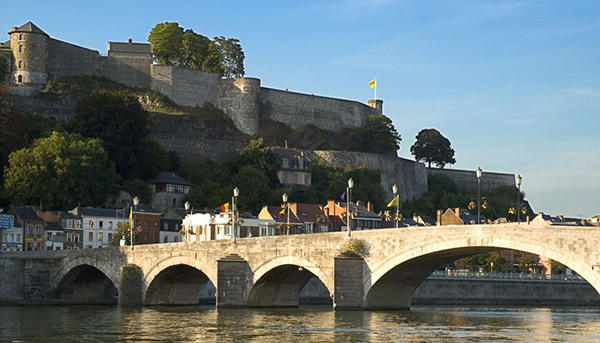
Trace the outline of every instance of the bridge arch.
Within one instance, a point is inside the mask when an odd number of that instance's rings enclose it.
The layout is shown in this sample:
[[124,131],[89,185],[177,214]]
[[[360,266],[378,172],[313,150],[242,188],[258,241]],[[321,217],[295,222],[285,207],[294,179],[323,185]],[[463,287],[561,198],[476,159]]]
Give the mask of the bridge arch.
[[248,295],[248,307],[297,307],[299,304],[299,296],[302,289],[311,278],[317,277],[330,294],[333,287],[333,275],[329,276],[323,270],[307,260],[297,256],[278,256],[263,263],[253,271],[254,279],[254,284]]
[[50,284],[53,290],[53,294],[54,298],[64,302],[77,303],[117,303],[118,296],[119,274],[112,268],[98,261],[95,257],[87,256],[79,256],[63,263],[50,277]]
[[209,282],[216,286],[216,270],[208,264],[194,258],[185,256],[169,256],[151,266],[144,274],[144,283],[145,287],[144,291],[145,305],[195,305],[199,303],[201,293]]
[[511,249],[544,256],[561,263],[575,271],[587,281],[600,293],[600,274],[581,256],[574,255],[563,249],[518,235],[514,235],[512,231],[508,231],[504,234],[495,231],[489,235],[484,235],[476,232],[465,232],[465,235],[439,239],[405,247],[380,263],[372,267],[370,278],[364,281],[365,307],[369,309],[409,309],[412,295],[416,289],[434,270],[447,263],[460,258],[497,249]]

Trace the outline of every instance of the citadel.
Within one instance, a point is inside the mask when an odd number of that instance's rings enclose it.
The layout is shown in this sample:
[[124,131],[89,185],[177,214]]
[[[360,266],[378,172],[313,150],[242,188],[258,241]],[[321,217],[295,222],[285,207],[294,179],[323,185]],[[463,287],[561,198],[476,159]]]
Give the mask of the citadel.
[[[47,82],[74,75],[93,75],[106,77],[130,86],[151,89],[166,95],[178,105],[189,107],[202,107],[209,104],[224,112],[241,132],[248,135],[256,135],[265,119],[280,122],[294,129],[310,125],[333,132],[347,128],[363,126],[372,114],[383,114],[383,101],[378,99],[369,100],[367,105],[356,101],[319,96],[263,87],[259,78],[245,77],[224,80],[217,74],[173,66],[153,64],[152,46],[147,43],[121,42],[108,42],[107,56],[103,56],[99,52],[53,38],[33,23],[28,22],[9,31],[10,40],[0,44],[0,52],[8,61],[8,83],[10,92],[24,104],[33,100],[26,97],[42,89]],[[360,166],[366,164],[372,169],[380,170],[382,187],[389,193],[392,185],[397,184],[400,189],[400,201],[404,201],[421,195],[427,191],[427,175],[433,173],[444,173],[463,187],[475,188],[477,181],[474,171],[435,169],[426,168],[423,164],[391,155],[336,151],[313,151],[308,153],[336,165],[343,166],[349,165]],[[239,142],[226,142],[203,138],[197,129],[190,129],[189,117],[164,115],[155,117],[155,128],[154,137],[165,149],[177,151],[180,156],[210,158],[216,160],[229,155],[240,147]],[[514,176],[510,174],[486,172],[481,184],[481,188],[493,188],[507,185],[514,186]],[[60,105],[40,114],[50,117],[61,111]],[[69,119],[67,114],[61,120]],[[167,130],[163,127],[176,128]]]

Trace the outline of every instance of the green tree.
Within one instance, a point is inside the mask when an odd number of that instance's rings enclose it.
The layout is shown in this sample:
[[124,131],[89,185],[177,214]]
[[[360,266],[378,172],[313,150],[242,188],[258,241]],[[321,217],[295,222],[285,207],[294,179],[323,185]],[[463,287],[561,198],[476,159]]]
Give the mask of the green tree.
[[453,164],[457,162],[454,157],[455,151],[451,147],[451,142],[435,129],[424,129],[420,131],[416,137],[416,141],[410,149],[411,153],[415,156],[415,160],[420,161],[427,162],[430,168],[432,163],[442,168],[447,164]]
[[239,210],[249,210],[256,214],[257,214],[264,205],[270,203],[269,198],[273,197],[269,186],[269,181],[266,175],[259,169],[251,165],[246,165],[241,168],[234,178],[234,184],[240,189],[239,202]]
[[222,75],[226,78],[241,77],[245,75],[244,64],[245,55],[238,39],[232,38],[226,38],[222,36],[218,37],[214,37],[213,42],[215,47],[221,56],[222,58]]
[[110,158],[115,164],[117,172],[125,179],[139,178],[146,179],[153,177],[160,171],[168,168],[168,154],[155,142],[149,139],[149,134],[152,124],[150,116],[141,106],[137,98],[127,91],[119,90],[115,91],[97,90],[81,100],[76,109],[76,114],[70,120],[68,125],[72,131],[80,133],[85,137],[101,138]]
[[502,255],[499,251],[494,251],[489,254],[489,255],[486,261],[486,264],[489,271],[501,271],[506,261]]
[[120,241],[123,237],[125,240],[125,245],[130,247],[131,243],[131,226],[129,221],[127,222],[118,222],[116,231],[112,234],[111,239],[109,243],[112,246],[120,246]]
[[400,147],[401,137],[395,128],[390,118],[384,115],[371,115],[368,121],[361,129],[361,134],[360,141],[364,151],[373,153],[386,154],[395,153]]
[[217,43],[212,40],[209,44],[207,56],[204,60],[202,66],[202,70],[205,71],[215,73],[223,76],[225,72],[223,66],[224,60],[223,56],[220,51],[220,49]]
[[0,84],[5,83],[5,81],[8,75],[8,59],[2,54],[0,54]]
[[536,264],[533,255],[529,253],[525,252],[520,252],[519,257],[519,262],[518,264],[521,271],[530,272],[532,271],[532,269]]
[[34,204],[43,203],[44,208],[72,208],[79,203],[83,205],[102,205],[115,188],[118,177],[99,139],[86,139],[77,134],[73,134],[53,132],[50,137],[36,140],[30,148],[20,149],[10,154],[9,165],[4,171],[5,181],[5,188],[13,204]]
[[166,65],[179,65],[184,55],[183,39],[184,35],[184,30],[175,22],[158,23],[151,31],[148,37],[148,41],[152,44],[152,49],[155,61],[159,64]]
[[196,33],[191,29],[184,30],[182,41],[182,54],[180,62],[180,65],[191,69],[202,70],[202,64],[208,55],[208,48],[210,43],[210,39],[202,35]]
[[278,186],[279,182],[277,175],[278,165],[276,158],[273,152],[273,148],[264,144],[262,137],[251,141],[246,147],[238,151],[235,161],[235,165],[239,168],[250,165],[255,167],[266,175],[269,181],[270,187],[275,188]]

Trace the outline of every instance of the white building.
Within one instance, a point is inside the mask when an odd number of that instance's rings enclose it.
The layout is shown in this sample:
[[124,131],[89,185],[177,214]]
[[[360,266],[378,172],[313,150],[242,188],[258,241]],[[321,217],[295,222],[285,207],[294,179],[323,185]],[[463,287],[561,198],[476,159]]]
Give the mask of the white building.
[[[189,242],[215,240],[228,239],[232,239],[232,221],[231,212],[218,213],[202,212],[187,215],[183,220],[184,232],[184,240]],[[242,218],[237,218],[236,232],[235,237],[240,238],[266,236],[274,236],[276,224],[274,220],[264,220],[242,215]]]
[[69,212],[81,219],[81,229],[83,232],[83,248],[100,248],[109,247],[112,236],[116,231],[120,222],[126,225],[129,221],[128,217],[129,213],[127,210],[106,209],[96,208],[81,208],[79,207]]
[[23,251],[23,229],[16,222],[14,228],[2,228],[1,231],[2,236],[1,239],[1,251]]
[[46,222],[45,230],[46,236],[46,245],[45,243],[46,250],[65,250],[65,240],[66,236],[63,228],[55,222]]

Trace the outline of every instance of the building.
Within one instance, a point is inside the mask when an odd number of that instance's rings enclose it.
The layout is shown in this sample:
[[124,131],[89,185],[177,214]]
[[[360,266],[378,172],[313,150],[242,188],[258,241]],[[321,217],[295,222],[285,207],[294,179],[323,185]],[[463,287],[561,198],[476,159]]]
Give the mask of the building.
[[273,149],[273,152],[276,158],[278,165],[277,175],[280,183],[285,186],[301,188],[310,186],[312,182],[311,178],[312,172],[312,164],[309,158],[301,151],[286,148],[284,149]]
[[151,189],[152,197],[150,206],[156,210],[163,211],[169,208],[184,208],[184,198],[190,191],[192,184],[175,173],[173,172],[161,172],[158,176],[148,181]]
[[140,202],[137,206],[133,206],[133,211],[132,213],[134,222],[134,226],[136,229],[134,233],[134,244],[153,244],[160,243],[160,221],[161,213],[153,208]]
[[[382,220],[381,216],[373,212],[372,206],[370,202],[365,205],[362,201],[358,201],[355,203],[350,202],[350,213],[352,220],[351,230],[365,230],[378,229],[382,228]],[[337,202],[333,200],[329,200],[327,204],[323,209],[325,214],[330,217],[334,216],[339,218],[343,226],[339,230],[344,231],[348,231],[347,218],[347,202]]]
[[0,251],[23,251],[23,228],[19,224],[14,221],[14,215],[3,215],[2,221],[4,225],[0,225]]
[[[452,209],[447,209],[442,215],[442,210],[438,210],[438,217],[437,221],[438,225],[473,225],[478,223],[478,218],[477,214],[471,214],[467,209],[462,209],[458,208]],[[479,224],[485,224],[487,220],[484,215],[479,215]]]
[[34,251],[45,250],[45,229],[44,231],[45,223],[41,218],[37,216],[36,212],[33,207],[27,206],[13,206],[9,212],[15,216],[15,223],[23,228],[23,251]]
[[[227,212],[215,213],[211,211],[200,211],[195,213],[187,215],[183,221],[184,231],[184,239],[189,242],[229,239],[233,239],[232,234],[232,212]],[[275,235],[275,221],[267,219],[262,219],[241,213],[241,216],[236,216],[236,238],[245,238]]]
[[182,222],[186,215],[186,211],[183,209],[176,209],[168,208],[162,212],[160,219],[159,242],[164,243],[179,242],[184,241],[183,232],[184,234]]
[[128,209],[121,210],[86,207],[77,207],[68,213],[72,215],[77,219],[73,222],[77,225],[75,234],[81,232],[83,237],[82,242],[83,249],[92,248],[104,248],[109,246],[112,239],[112,235],[118,230],[118,223],[128,224]]

